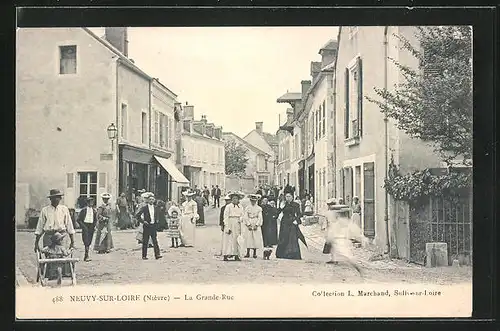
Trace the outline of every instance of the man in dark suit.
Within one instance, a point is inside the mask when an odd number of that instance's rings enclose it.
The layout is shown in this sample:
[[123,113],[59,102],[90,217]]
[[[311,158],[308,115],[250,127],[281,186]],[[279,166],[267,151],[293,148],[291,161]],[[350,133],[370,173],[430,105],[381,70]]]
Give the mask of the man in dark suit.
[[161,209],[157,206],[155,206],[155,198],[153,193],[149,193],[147,197],[147,204],[141,207],[136,214],[136,217],[143,225],[142,252],[142,259],[147,261],[147,252],[149,240],[150,236],[153,244],[155,256],[156,260],[162,258],[160,254],[160,249],[158,243],[157,236],[157,232],[161,215],[160,217]]
[[213,196],[214,198],[214,208],[219,207],[220,207],[220,198],[222,193],[221,190],[217,184],[215,188],[214,187],[214,192]]
[[94,232],[97,222],[97,212],[94,206],[94,198],[87,198],[85,204],[78,215],[77,221],[79,225],[82,230],[82,238],[85,249],[84,261],[90,261],[89,252],[89,247],[91,246]]

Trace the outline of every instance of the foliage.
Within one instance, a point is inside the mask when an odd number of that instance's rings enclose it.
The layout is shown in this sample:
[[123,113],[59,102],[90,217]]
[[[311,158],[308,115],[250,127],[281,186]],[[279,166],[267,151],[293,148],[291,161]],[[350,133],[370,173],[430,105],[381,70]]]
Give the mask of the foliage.
[[391,89],[375,88],[375,92],[381,99],[377,100],[367,97],[369,101],[378,105],[382,113],[386,114],[388,118],[394,119],[397,127],[413,138],[418,138],[431,143],[435,147],[435,151],[448,163],[458,157],[464,157],[464,164],[468,164],[472,156],[472,48],[471,28],[465,26],[455,26],[439,27],[419,27],[416,34],[416,38],[420,46],[413,45],[405,37],[396,35],[402,48],[410,53],[420,63],[416,69],[393,59],[390,59],[404,78],[402,83]]
[[236,175],[240,177],[245,173],[245,170],[249,160],[247,156],[247,150],[245,147],[233,140],[227,140],[225,143],[225,171],[227,175]]
[[402,175],[395,164],[391,162],[389,170],[389,176],[385,181],[384,186],[390,195],[397,200],[400,200],[415,203],[427,197],[441,197],[445,196],[453,199],[459,196],[472,187],[472,172],[455,172],[451,167],[446,175],[433,175],[429,169],[418,171],[408,174]]

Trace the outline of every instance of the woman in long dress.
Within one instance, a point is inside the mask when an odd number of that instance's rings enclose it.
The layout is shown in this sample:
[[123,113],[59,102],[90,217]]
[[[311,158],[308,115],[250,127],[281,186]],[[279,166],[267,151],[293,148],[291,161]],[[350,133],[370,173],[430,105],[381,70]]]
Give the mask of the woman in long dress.
[[360,243],[361,241],[361,205],[357,196],[353,197],[352,211],[350,231],[350,239],[354,242]]
[[257,258],[257,250],[262,249],[263,247],[263,241],[261,227],[263,223],[262,209],[257,203],[260,197],[261,196],[257,194],[253,195],[253,194],[249,196],[250,201],[250,205],[245,208],[242,220],[243,222],[242,230],[242,234],[245,244],[247,250],[245,258],[250,258],[250,250],[253,250],[253,258]]
[[120,230],[124,230],[129,228],[132,227],[132,224],[129,211],[129,204],[126,197],[125,193],[121,193],[120,197],[118,198],[116,203],[118,211],[118,227]]
[[110,203],[109,202],[112,196],[108,193],[103,193],[101,196],[104,203],[98,208],[97,213],[97,228],[94,249],[98,254],[109,253],[113,247],[113,243],[111,231],[111,220],[113,211]]
[[301,255],[299,241],[300,240],[306,245],[305,239],[299,227],[301,223],[301,214],[299,205],[293,201],[293,197],[292,192],[288,191],[285,194],[285,201],[279,206],[278,213],[282,213],[280,224],[278,244],[276,251],[276,257],[279,258],[301,260]]
[[180,224],[180,235],[181,243],[180,247],[193,247],[195,244],[195,234],[196,222],[199,217],[197,210],[198,210],[197,203],[193,199],[195,192],[190,191],[186,191],[183,193],[186,197],[186,201],[182,205],[182,212]]
[[229,195],[232,201],[227,206],[224,211],[224,226],[223,249],[223,257],[224,261],[229,261],[229,258],[234,258],[235,261],[241,261],[240,257],[241,253],[240,248],[241,245],[238,239],[241,235],[241,225],[244,209],[240,204],[240,200],[244,195],[238,192],[234,192]]

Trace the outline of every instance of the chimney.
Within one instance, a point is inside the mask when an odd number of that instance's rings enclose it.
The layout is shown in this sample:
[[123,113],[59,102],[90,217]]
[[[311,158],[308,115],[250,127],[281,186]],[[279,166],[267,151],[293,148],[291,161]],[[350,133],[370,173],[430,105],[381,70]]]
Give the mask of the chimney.
[[188,105],[187,102],[183,109],[184,111],[184,119],[189,120],[194,120],[194,106],[192,105]]
[[128,34],[127,27],[105,27],[105,39],[125,56],[128,57]]
[[312,81],[314,81],[321,70],[321,62],[311,62],[311,67],[310,72],[312,79]]
[[262,135],[263,131],[263,122],[256,122],[255,124],[255,128],[257,132],[261,135]]
[[304,102],[306,95],[308,91],[311,86],[312,82],[309,80],[303,80],[302,82],[301,80],[302,92],[302,101]]
[[330,40],[326,45],[319,50],[319,54],[321,55],[322,59],[321,64],[321,68],[323,68],[330,64],[334,61],[337,51],[337,42],[334,40]]

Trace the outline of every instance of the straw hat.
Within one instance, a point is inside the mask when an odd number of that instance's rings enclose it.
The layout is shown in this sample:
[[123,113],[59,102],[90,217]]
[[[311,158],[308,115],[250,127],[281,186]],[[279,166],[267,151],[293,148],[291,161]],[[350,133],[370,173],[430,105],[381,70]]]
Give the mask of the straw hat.
[[241,199],[246,195],[241,192],[237,191],[236,192],[232,192],[227,195],[232,199],[235,195],[236,196],[240,199]]
[[179,214],[180,216],[181,212],[180,208],[174,205],[172,206],[168,209],[168,215],[171,216],[173,212],[177,212],[178,216]]
[[186,190],[188,191],[184,191],[183,194],[183,195],[188,197],[193,196],[197,193],[191,190]]
[[232,199],[230,195],[230,191],[224,198],[224,200],[226,200],[227,201]]
[[51,189],[48,196],[47,196],[48,198],[57,197],[62,197],[64,195],[60,190],[56,189]]
[[111,197],[111,194],[107,193],[102,193],[101,196],[102,199],[111,199],[112,195]]
[[258,194],[251,194],[248,196],[251,201],[257,201],[262,197]]

